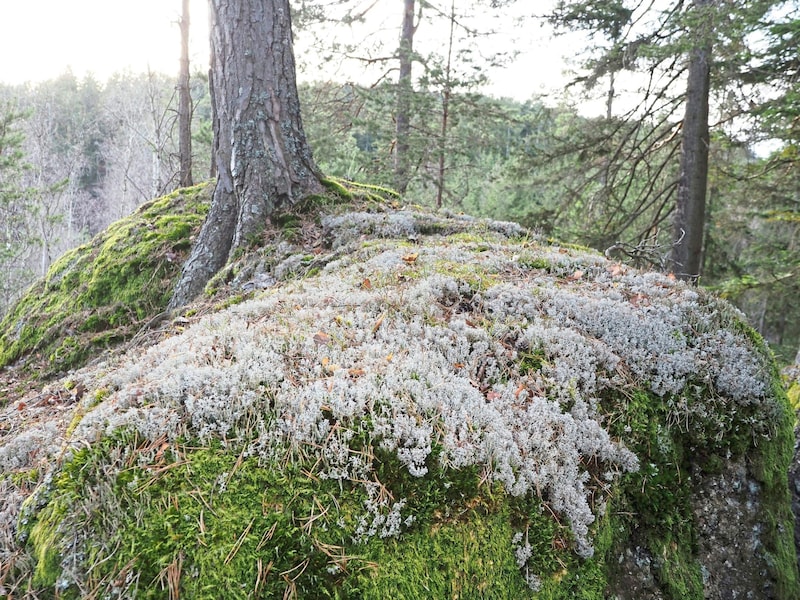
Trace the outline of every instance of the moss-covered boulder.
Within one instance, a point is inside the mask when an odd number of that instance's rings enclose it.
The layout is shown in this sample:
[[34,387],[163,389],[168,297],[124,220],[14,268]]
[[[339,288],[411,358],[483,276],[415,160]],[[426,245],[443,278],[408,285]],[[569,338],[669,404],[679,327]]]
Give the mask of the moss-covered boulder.
[[369,202],[329,205],[313,215],[286,215],[272,242],[243,257],[211,283],[219,297],[174,319],[143,343],[4,406],[0,419],[0,594],[10,598],[388,598],[392,599],[800,598],[787,473],[792,451],[793,415],[768,352],[735,308],[662,275],[638,272],[582,248],[559,248],[513,225]]
[[194,235],[198,232],[208,208],[212,187],[207,183],[176,192],[143,205],[130,216],[113,224],[89,242],[66,253],[49,268],[47,276],[34,284],[0,321],[0,367],[23,363],[27,372],[46,376],[61,373],[82,364],[90,357],[129,338],[138,331],[147,320],[165,308]]
[[[795,442],[793,459],[789,471],[789,481],[792,500],[792,509],[795,521],[795,544],[799,554],[800,552],[800,352],[794,363],[783,370],[783,374],[790,405],[798,417],[795,423]],[[798,560],[798,567],[800,567],[800,554]]]

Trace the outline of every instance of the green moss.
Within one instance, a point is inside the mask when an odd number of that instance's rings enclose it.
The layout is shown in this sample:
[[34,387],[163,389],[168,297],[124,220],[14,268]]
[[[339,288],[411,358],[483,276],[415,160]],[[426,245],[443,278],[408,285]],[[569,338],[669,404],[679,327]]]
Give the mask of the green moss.
[[380,204],[398,199],[401,196],[395,191],[385,187],[355,182],[335,177],[326,177],[321,180],[324,187],[337,198],[346,202],[354,202],[363,201]]
[[375,541],[367,548],[366,558],[375,563],[375,568],[359,571],[354,580],[346,583],[344,597],[368,600],[416,600],[421,598],[440,599],[460,598],[469,599],[522,599],[535,597],[525,582],[511,552],[513,534],[507,513],[486,513],[480,509],[469,509],[457,519],[437,524],[429,529],[420,529],[397,540]]
[[800,382],[793,382],[788,388],[786,392],[788,401],[791,408],[797,413],[800,409]]
[[[481,487],[478,468],[444,472],[432,464],[432,477],[413,478],[393,454],[376,450],[375,472],[393,498],[404,498],[416,522],[398,538],[370,537],[366,543],[357,543],[351,537],[364,513],[365,491],[359,486],[316,478],[302,461],[261,464],[219,444],[192,448],[138,440],[135,435],[122,433],[79,451],[63,464],[59,475],[28,504],[25,532],[35,564],[29,583],[43,597],[71,598],[78,598],[78,587],[67,580],[61,564],[66,551],[86,557],[92,566],[84,586],[104,592],[125,573],[134,573],[139,598],[167,598],[173,593],[192,598],[280,598],[287,594],[302,598],[463,598],[600,599],[606,583],[603,559],[611,537],[599,532],[596,558],[584,562],[572,553],[569,527],[554,520],[536,499],[510,499],[498,488]],[[512,538],[517,531],[524,531],[535,554],[526,567],[542,584],[536,594],[528,586],[514,556]],[[68,536],[76,527],[89,534],[83,547]]]
[[476,230],[460,232],[453,233],[447,236],[447,240],[451,242],[463,243],[475,245],[475,251],[480,252],[490,250],[489,243],[495,243],[499,241],[499,234],[492,233],[487,230],[482,231]]
[[777,582],[778,598],[800,598],[800,580],[794,536],[794,517],[791,511],[791,498],[787,483],[786,474],[793,459],[794,449],[794,433],[795,413],[790,405],[779,376],[777,366],[773,362],[772,391],[780,401],[781,414],[772,416],[773,434],[760,442],[753,453],[753,472],[761,483],[767,520],[771,527],[765,543],[773,576]]
[[693,554],[694,548],[694,526],[691,501],[692,488],[689,483],[690,459],[685,449],[686,438],[682,431],[666,428],[668,408],[663,398],[641,391],[633,391],[627,395],[617,395],[602,400],[602,411],[617,417],[610,428],[612,435],[625,440],[626,445],[640,458],[639,472],[625,474],[614,508],[620,516],[619,525],[621,532],[616,543],[624,543],[630,532],[636,530],[637,537],[657,560],[654,566],[662,591],[672,600],[703,599],[703,588],[700,566]]
[[[782,408],[779,415],[753,414],[745,409],[726,415],[723,435],[711,435],[709,431],[721,425],[716,418],[713,425],[694,418],[667,428],[670,399],[638,391],[602,401],[603,412],[616,416],[610,432],[623,440],[640,458],[640,471],[624,476],[619,501],[619,513],[630,516],[630,520],[620,519],[626,531],[637,530],[637,535],[657,561],[655,573],[662,590],[669,599],[703,598],[703,585],[700,567],[695,557],[695,533],[688,476],[694,464],[707,473],[720,472],[730,460],[747,453],[751,472],[762,485],[763,507],[772,526],[764,538],[774,579],[778,582],[779,597],[800,597],[793,535],[793,523],[786,474],[792,455],[794,417],[775,372],[772,391]],[[710,401],[711,395],[704,387],[690,386],[686,392],[695,394],[690,402]],[[763,420],[764,434],[754,448],[752,435],[759,419]],[[710,412],[719,412],[724,408],[712,406]]]
[[[392,499],[403,499],[415,522],[398,537],[357,543],[351,537],[365,511],[366,493],[358,484],[319,479],[304,455],[289,452],[273,463],[247,458],[240,447],[141,441],[124,433],[77,452],[58,469],[52,483],[26,503],[22,534],[34,562],[28,582],[39,597],[78,597],[78,586],[68,587],[61,565],[69,551],[91,567],[84,587],[102,596],[131,572],[140,598],[275,598],[509,598],[598,600],[605,597],[618,552],[639,543],[652,554],[655,579],[666,599],[703,598],[702,577],[698,561],[688,475],[698,467],[706,473],[722,473],[729,455],[751,459],[749,465],[762,485],[768,530],[763,537],[781,597],[800,597],[785,475],[791,454],[793,413],[778,387],[780,414],[760,415],[746,410],[708,419],[692,416],[684,423],[673,419],[676,399],[634,390],[610,394],[599,401],[604,426],[638,455],[642,467],[611,490],[607,514],[593,525],[594,557],[585,561],[574,554],[571,529],[534,497],[512,498],[483,481],[479,469],[447,470],[431,461],[426,477],[412,477],[394,454],[372,447],[370,439],[351,446],[373,458],[374,476]],[[129,335],[136,323],[161,309],[179,262],[162,259],[168,253],[182,253],[192,231],[183,217],[171,217],[193,193],[199,198],[208,192],[198,188],[156,200],[85,247],[63,257],[52,268],[34,303],[9,321],[0,327],[1,340],[35,339],[17,357],[40,354],[57,366],[80,363],[91,347],[109,345]],[[400,275],[408,280],[440,271],[467,283],[476,292],[492,286],[499,275],[480,265],[427,260],[408,260]],[[541,583],[537,593],[531,590],[515,560],[512,539],[521,533],[533,552],[524,569]],[[494,238],[480,231],[456,233],[436,243],[461,245],[481,253]],[[530,377],[545,366],[547,353],[534,349],[519,353],[518,374]],[[374,192],[337,180],[326,185],[342,197],[375,200]],[[714,416],[722,410],[706,387],[697,383],[684,390],[690,402],[708,402]],[[526,246],[519,263],[538,270],[551,265]],[[405,248],[408,242],[366,241],[362,249]],[[370,288],[398,283],[395,273],[371,278]],[[307,277],[317,272],[319,257],[309,254],[303,260]],[[296,230],[302,219],[288,212],[282,228]],[[217,311],[247,298],[235,294],[214,306]],[[753,422],[767,423],[753,449]],[[71,432],[89,408],[78,408],[67,432]],[[448,229],[433,219],[430,233],[445,233]],[[237,265],[221,273],[217,282],[229,281]],[[767,355],[761,339],[747,331],[755,346]],[[603,475],[585,465],[593,483]],[[80,321],[62,316],[77,307]],[[96,404],[109,392],[100,389],[92,398]],[[53,347],[43,341],[49,335],[59,340]],[[87,533],[77,546],[74,531]]]
[[13,472],[7,474],[13,484],[18,488],[25,487],[31,484],[37,483],[41,474],[37,468],[28,469],[28,470]]
[[553,238],[549,238],[545,241],[550,245],[565,249],[570,250],[598,255],[600,254],[597,250],[583,245],[571,243],[567,243],[557,239]]
[[433,263],[433,271],[447,276],[467,284],[473,292],[477,292],[484,291],[497,284],[500,278],[498,274],[490,271],[475,263],[457,263],[450,261],[442,261],[438,260]]
[[534,252],[526,251],[519,256],[518,262],[520,266],[532,269],[539,269],[549,272],[553,265],[549,260]]
[[325,188],[336,195],[345,200],[351,200],[353,197],[347,186],[347,182],[338,178],[332,177],[327,177],[320,180]]
[[61,537],[58,531],[58,527],[66,511],[66,506],[55,500],[39,513],[36,523],[29,531],[28,543],[34,548],[33,556],[36,562],[32,581],[32,585],[38,588],[55,588],[62,571],[61,566],[61,549],[60,545]]
[[132,336],[140,323],[162,311],[168,301],[192,235],[198,231],[210,200],[211,185],[201,184],[171,194],[143,205],[132,215],[113,224],[89,243],[66,253],[51,266],[45,278],[37,282],[9,311],[0,324],[0,367],[25,359],[30,369],[45,375],[54,374],[80,365],[97,351]]
[[226,298],[218,303],[214,305],[214,310],[219,311],[242,303],[247,299],[248,295],[244,294],[235,294]]
[[523,376],[540,371],[546,362],[547,360],[545,352],[541,349],[537,349],[530,351],[523,351],[519,353],[519,373]]

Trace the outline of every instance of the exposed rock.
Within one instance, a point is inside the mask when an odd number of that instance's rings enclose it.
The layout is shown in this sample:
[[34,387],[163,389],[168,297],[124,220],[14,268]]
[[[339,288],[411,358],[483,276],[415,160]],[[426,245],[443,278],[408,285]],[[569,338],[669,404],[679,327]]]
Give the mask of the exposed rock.
[[657,562],[652,555],[646,548],[634,543],[625,545],[624,550],[620,552],[617,561],[617,565],[610,565],[610,569],[614,574],[610,581],[609,600],[637,599],[642,600],[664,600],[665,596],[656,576],[656,566]]
[[693,511],[695,518],[698,545],[697,556],[702,570],[706,597],[723,599],[750,598],[780,598],[771,571],[773,566],[769,551],[764,544],[764,516],[772,509],[764,504],[761,484],[749,473],[743,457],[725,463],[720,474],[705,474],[695,478],[697,482],[693,496]]

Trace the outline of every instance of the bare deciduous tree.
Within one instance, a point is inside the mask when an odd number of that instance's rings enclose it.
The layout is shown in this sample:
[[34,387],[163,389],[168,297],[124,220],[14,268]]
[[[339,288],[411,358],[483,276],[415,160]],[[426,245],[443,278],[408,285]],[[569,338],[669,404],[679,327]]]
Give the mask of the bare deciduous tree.
[[179,186],[186,187],[193,185],[192,174],[192,140],[191,136],[192,102],[190,90],[189,51],[189,39],[190,23],[189,0],[182,0],[182,12],[180,21],[181,41],[181,50],[180,67],[178,81],[179,158]]

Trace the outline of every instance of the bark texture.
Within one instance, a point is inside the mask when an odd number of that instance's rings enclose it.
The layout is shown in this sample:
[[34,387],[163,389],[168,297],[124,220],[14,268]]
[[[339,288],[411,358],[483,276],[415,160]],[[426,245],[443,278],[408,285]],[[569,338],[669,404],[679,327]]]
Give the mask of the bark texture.
[[289,0],[210,0],[211,69],[210,76],[213,107],[214,153],[217,182],[209,214],[173,295],[170,308],[180,307],[199,294],[209,279],[223,266],[236,249],[247,244],[262,231],[271,215],[310,194],[321,192],[320,174],[313,160],[302,125],[296,80],[292,41]]
[[695,33],[694,44],[690,52],[688,70],[687,93],[682,131],[680,176],[677,193],[677,202],[673,228],[672,268],[677,278],[695,282],[700,275],[704,238],[709,151],[709,114],[710,68],[712,57],[713,8],[717,0],[694,0],[692,9],[698,13],[699,28]]

